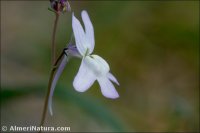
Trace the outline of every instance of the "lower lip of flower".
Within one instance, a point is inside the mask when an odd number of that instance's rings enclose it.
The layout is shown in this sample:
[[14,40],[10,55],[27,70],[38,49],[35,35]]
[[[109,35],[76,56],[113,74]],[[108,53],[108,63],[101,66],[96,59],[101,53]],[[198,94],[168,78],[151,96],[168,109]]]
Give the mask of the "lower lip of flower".
[[98,63],[95,59],[94,57],[91,57],[92,55],[88,56],[86,56],[84,60],[86,65],[87,65],[90,70],[98,77],[104,76],[108,73],[109,69],[108,71],[103,65]]

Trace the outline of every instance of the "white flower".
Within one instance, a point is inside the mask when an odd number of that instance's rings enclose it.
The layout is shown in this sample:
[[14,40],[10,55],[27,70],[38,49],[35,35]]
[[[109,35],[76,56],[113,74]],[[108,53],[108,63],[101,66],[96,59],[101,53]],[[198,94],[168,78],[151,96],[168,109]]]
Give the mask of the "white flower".
[[73,82],[74,89],[80,92],[83,92],[89,89],[96,80],[97,80],[100,85],[101,91],[102,93],[105,97],[114,99],[119,97],[119,95],[111,81],[112,81],[119,85],[119,84],[116,78],[110,73],[110,69],[108,64],[104,59],[97,55],[91,55],[94,49],[95,42],[94,37],[94,31],[93,26],[88,15],[86,11],[82,11],[81,15],[82,17],[83,22],[85,26],[85,32],[79,21],[73,14],[72,22],[72,26],[75,38],[76,45],[79,52],[82,56],[82,60],[81,65],[77,74]]

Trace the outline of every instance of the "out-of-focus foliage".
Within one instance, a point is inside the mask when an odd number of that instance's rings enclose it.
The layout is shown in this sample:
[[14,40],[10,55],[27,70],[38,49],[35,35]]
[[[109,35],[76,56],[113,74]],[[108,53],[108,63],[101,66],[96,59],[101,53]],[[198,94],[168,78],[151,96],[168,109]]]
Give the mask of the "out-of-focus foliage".
[[[46,125],[63,126],[70,126],[72,131],[182,131],[199,131],[199,1],[74,1],[70,3],[72,10],[80,19],[80,13],[83,9],[87,10],[93,23],[95,31],[95,48],[94,53],[100,55],[107,60],[111,68],[112,73],[118,78],[120,85],[117,89],[120,95],[120,99],[114,100],[106,99],[101,93],[97,82],[86,93],[79,93],[74,90],[72,84],[73,79],[76,74],[80,64],[80,59],[72,59],[67,66],[59,81],[55,91],[55,96],[53,102],[53,107],[54,113],[53,117],[48,116]],[[50,71],[50,51],[52,28],[53,28],[54,14],[46,9],[50,6],[48,1],[1,1],[1,125],[15,125],[22,126],[39,125],[46,90]],[[57,54],[59,54],[69,41],[72,33],[71,22],[71,14],[67,12],[60,17],[56,40],[57,48]]]

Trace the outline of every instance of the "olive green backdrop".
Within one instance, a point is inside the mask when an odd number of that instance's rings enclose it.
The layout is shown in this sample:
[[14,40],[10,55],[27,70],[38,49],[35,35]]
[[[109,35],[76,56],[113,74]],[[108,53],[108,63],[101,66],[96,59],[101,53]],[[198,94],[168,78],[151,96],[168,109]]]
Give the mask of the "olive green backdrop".
[[[74,1],[70,3],[72,9],[80,20],[80,14],[83,9],[87,10],[89,14],[95,30],[95,48],[94,53],[99,55],[108,61],[111,68],[111,72],[116,76],[120,84],[116,88],[120,95],[119,99],[113,100],[107,99],[101,95],[99,86],[97,82],[85,93],[76,92],[73,87],[72,83],[80,65],[81,59],[72,59],[67,66],[59,81],[55,91],[53,106],[54,115],[52,117],[48,114],[46,126],[70,126],[72,131],[153,131],[199,131],[199,11],[199,1]],[[1,124],[6,126],[15,125],[22,126],[39,125],[46,90],[50,71],[51,41],[53,22],[55,17],[53,13],[47,10],[49,6],[49,1],[1,1]],[[57,55],[59,54],[69,41],[72,33],[71,18],[71,13],[64,13],[60,18],[56,37]]]

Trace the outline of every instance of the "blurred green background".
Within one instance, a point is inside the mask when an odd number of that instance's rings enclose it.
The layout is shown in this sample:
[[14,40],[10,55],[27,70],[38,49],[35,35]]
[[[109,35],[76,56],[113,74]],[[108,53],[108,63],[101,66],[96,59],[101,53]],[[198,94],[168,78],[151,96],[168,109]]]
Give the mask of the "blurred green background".
[[[120,94],[120,98],[116,100],[105,99],[102,95],[97,81],[86,93],[79,93],[74,90],[72,83],[80,65],[81,59],[72,59],[67,66],[59,81],[55,91],[53,102],[53,108],[54,114],[52,117],[48,114],[46,126],[70,126],[72,131],[114,131],[180,131],[199,131],[199,11],[199,1],[74,1],[70,1],[71,7],[77,17],[81,20],[80,14],[83,9],[87,10],[89,14],[95,30],[95,48],[94,53],[99,55],[108,61],[111,68],[111,72],[115,75],[120,83],[116,88]],[[22,126],[39,125],[45,95],[50,71],[51,41],[53,22],[55,17],[53,13],[47,10],[50,1],[1,1],[1,125],[15,125]],[[56,40],[58,55],[69,41],[72,33],[71,18],[71,12],[61,15],[59,22]]]

